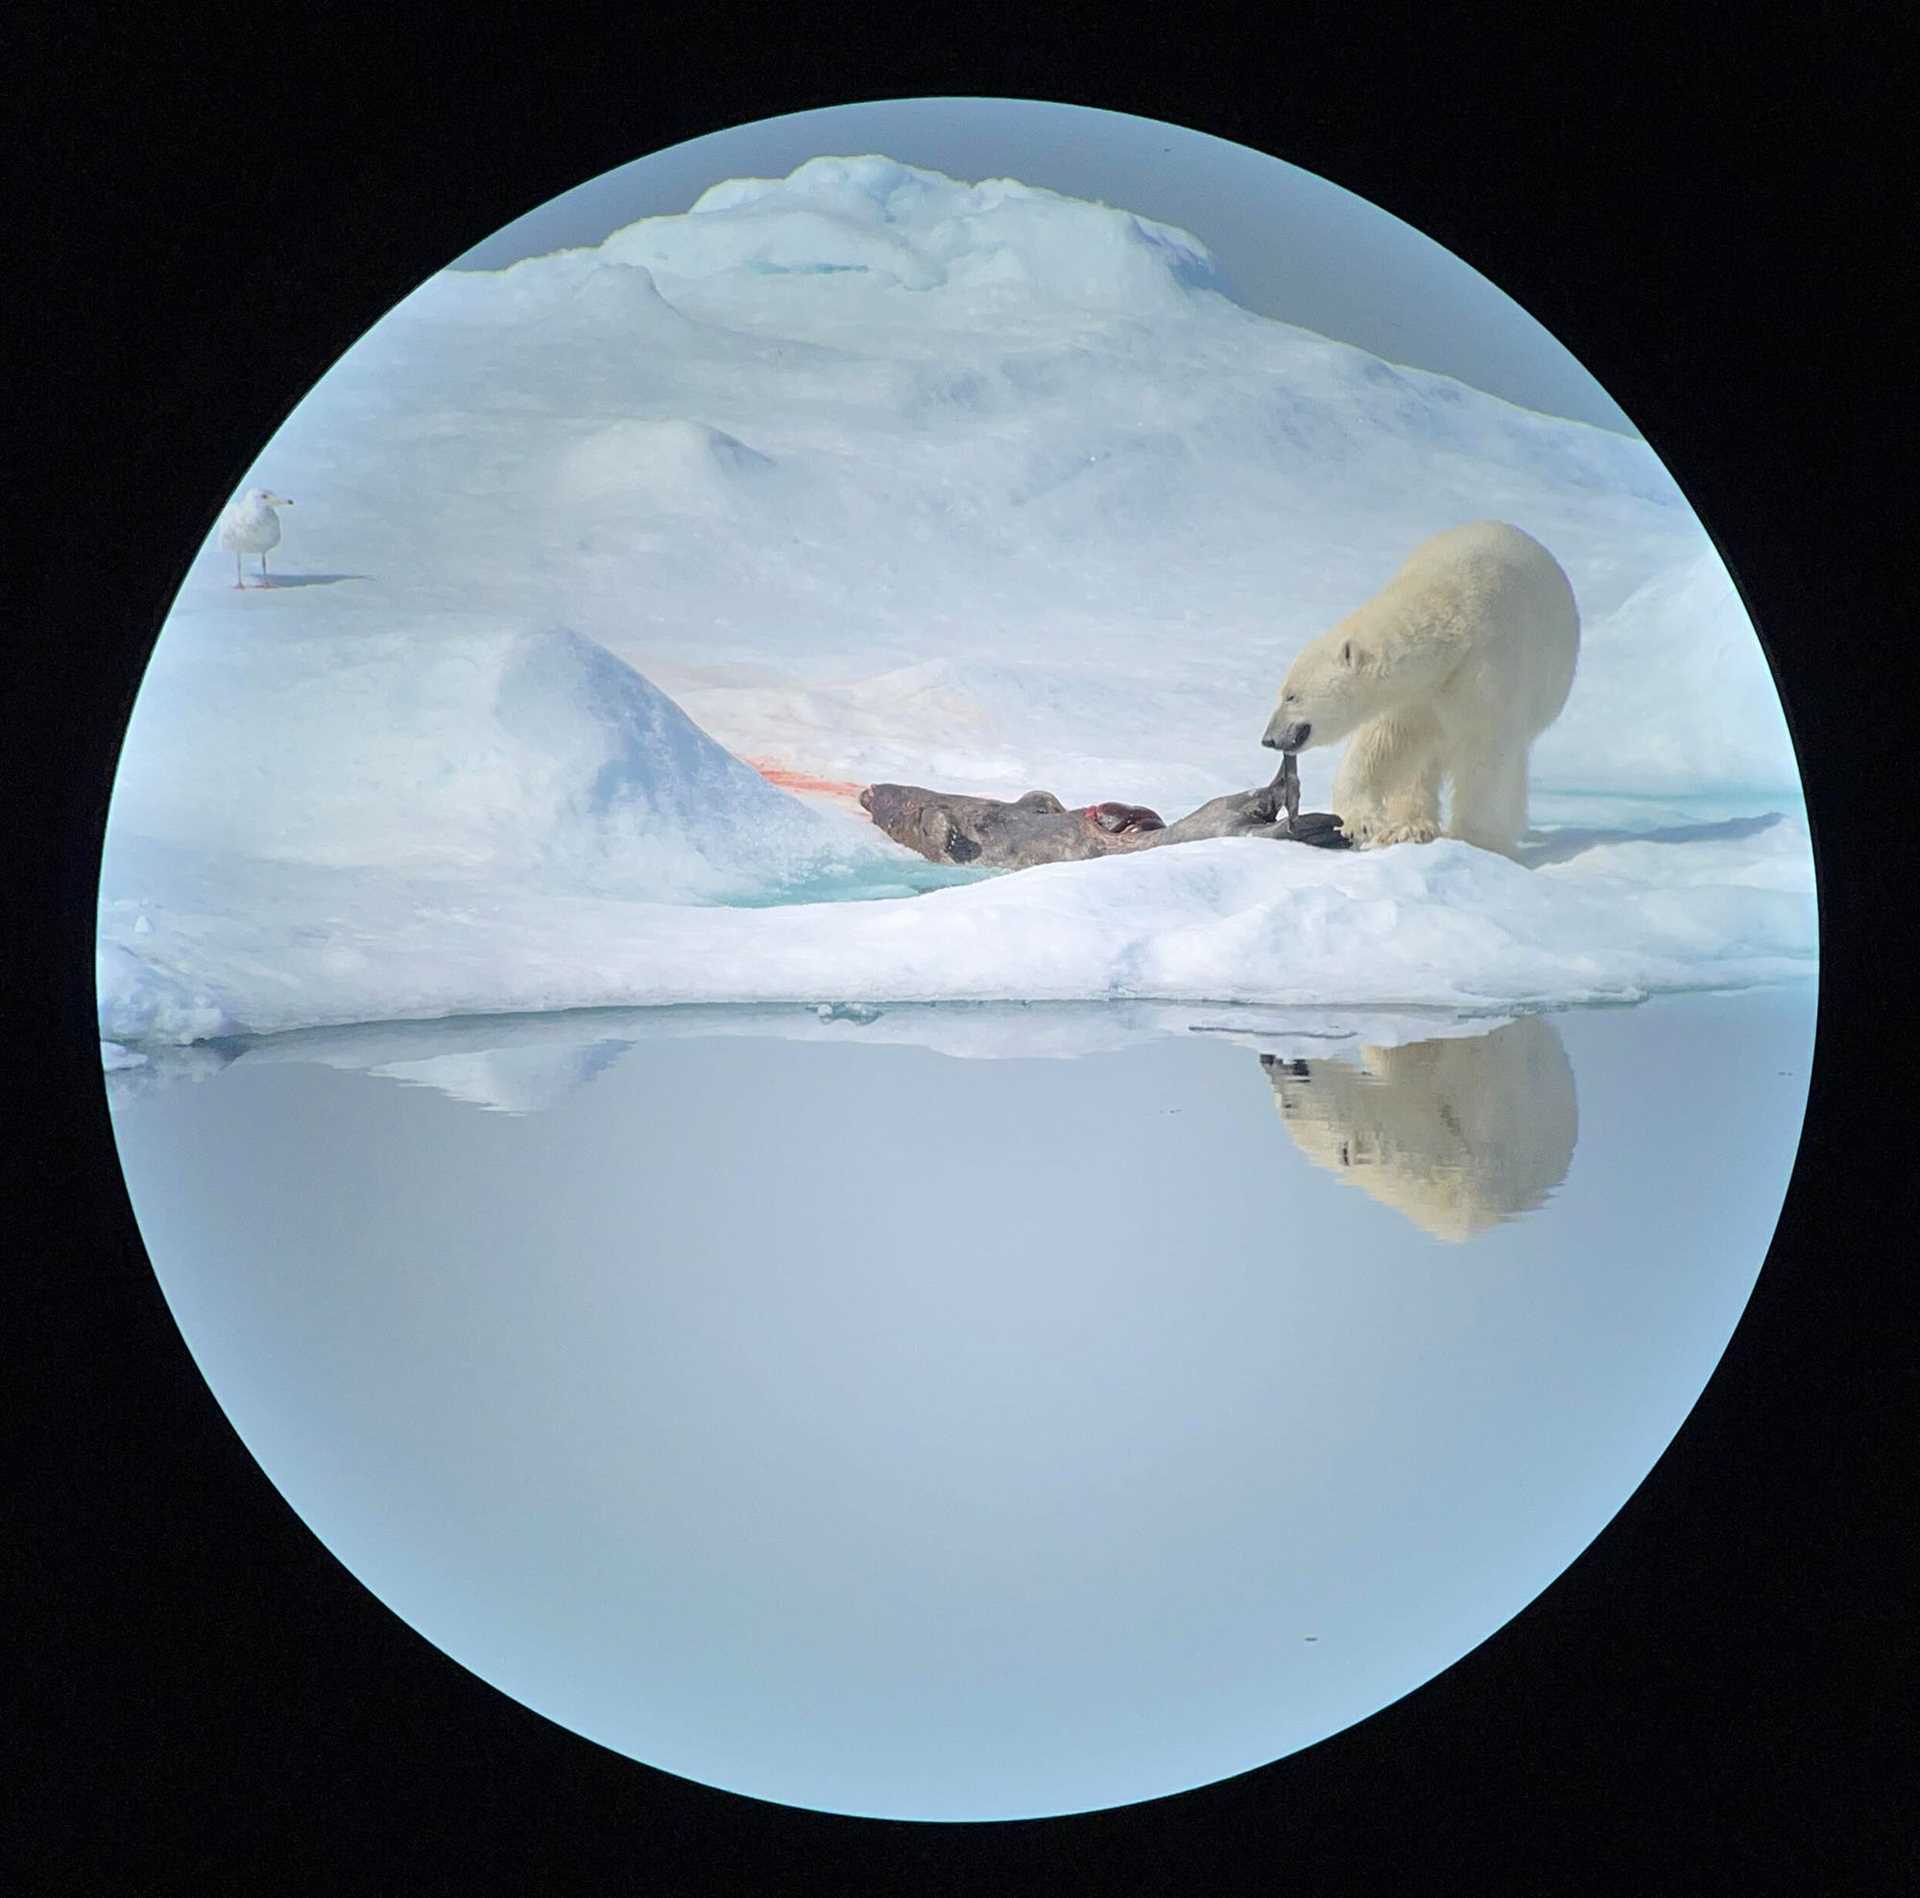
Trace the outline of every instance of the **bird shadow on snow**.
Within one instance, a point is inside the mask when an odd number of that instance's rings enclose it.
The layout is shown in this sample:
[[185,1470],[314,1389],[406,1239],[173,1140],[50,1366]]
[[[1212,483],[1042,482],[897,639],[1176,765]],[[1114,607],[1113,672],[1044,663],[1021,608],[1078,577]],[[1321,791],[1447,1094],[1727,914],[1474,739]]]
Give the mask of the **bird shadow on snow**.
[[257,580],[250,580],[244,590],[282,590],[292,588],[335,584],[342,581],[362,579],[370,576],[357,573],[318,573],[312,574],[274,574],[269,584],[263,589]]
[[1534,833],[1519,846],[1519,861],[1532,868],[1564,862],[1595,848],[1620,843],[1673,844],[1732,841],[1756,835],[1784,821],[1782,812],[1770,812],[1758,815],[1643,830],[1600,827],[1570,827]]

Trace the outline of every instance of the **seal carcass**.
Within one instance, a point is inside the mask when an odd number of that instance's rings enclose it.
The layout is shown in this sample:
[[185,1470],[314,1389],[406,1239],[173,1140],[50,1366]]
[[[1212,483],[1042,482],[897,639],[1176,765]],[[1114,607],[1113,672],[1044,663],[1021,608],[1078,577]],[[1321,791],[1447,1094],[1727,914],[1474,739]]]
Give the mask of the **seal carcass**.
[[1291,841],[1324,848],[1348,847],[1337,816],[1330,813],[1299,813],[1294,761],[1290,754],[1272,784],[1217,797],[1170,825],[1147,807],[1111,802],[1069,809],[1052,793],[1034,790],[1011,802],[896,783],[871,783],[860,792],[859,803],[888,836],[932,861],[1014,870],[1046,863],[1082,860],[1205,838],[1239,836]]

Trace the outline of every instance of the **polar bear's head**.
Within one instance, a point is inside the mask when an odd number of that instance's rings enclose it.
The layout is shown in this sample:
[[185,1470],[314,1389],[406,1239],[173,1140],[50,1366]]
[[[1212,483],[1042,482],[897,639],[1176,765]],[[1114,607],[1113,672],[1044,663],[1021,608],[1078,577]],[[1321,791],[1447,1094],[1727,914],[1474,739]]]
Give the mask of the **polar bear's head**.
[[1376,641],[1345,621],[1308,644],[1289,667],[1278,702],[1261,741],[1268,747],[1288,753],[1339,742],[1383,710],[1383,689],[1389,686]]

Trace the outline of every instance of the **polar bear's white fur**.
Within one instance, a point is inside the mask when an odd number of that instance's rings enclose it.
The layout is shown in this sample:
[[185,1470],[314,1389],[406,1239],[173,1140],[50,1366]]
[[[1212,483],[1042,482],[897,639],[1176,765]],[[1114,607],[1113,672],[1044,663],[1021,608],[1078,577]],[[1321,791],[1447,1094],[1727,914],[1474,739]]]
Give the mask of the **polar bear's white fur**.
[[1439,1039],[1392,1048],[1363,1047],[1358,1067],[1344,1060],[1290,1062],[1268,1055],[1261,1059],[1289,1134],[1305,1156],[1404,1216],[1435,1238],[1457,1243],[1542,1204],[1567,1178],[1579,1123],[1573,1074],[1559,1036],[1543,1017],[1526,1017],[1479,1037]]
[[1430,841],[1441,832],[1441,781],[1452,786],[1446,834],[1511,857],[1527,825],[1527,769],[1530,744],[1561,712],[1573,682],[1580,640],[1578,611],[1567,576],[1544,546],[1517,527],[1483,520],[1442,532],[1419,545],[1380,592],[1310,643],[1292,663],[1263,743],[1288,752],[1349,740],[1330,800],[1352,841],[1372,846]]

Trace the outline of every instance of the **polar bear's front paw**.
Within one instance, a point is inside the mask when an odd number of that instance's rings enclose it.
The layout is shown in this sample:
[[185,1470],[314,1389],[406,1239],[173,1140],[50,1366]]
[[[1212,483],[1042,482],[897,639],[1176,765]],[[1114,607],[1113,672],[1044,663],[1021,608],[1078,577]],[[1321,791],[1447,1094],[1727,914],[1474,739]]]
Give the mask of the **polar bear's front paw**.
[[1373,841],[1375,848],[1400,843],[1426,844],[1434,841],[1439,836],[1439,825],[1435,822],[1421,819],[1389,821],[1376,833]]
[[1439,835],[1439,824],[1429,820],[1385,817],[1347,819],[1344,828],[1356,845],[1365,848],[1381,848],[1404,843],[1424,844],[1434,841]]

